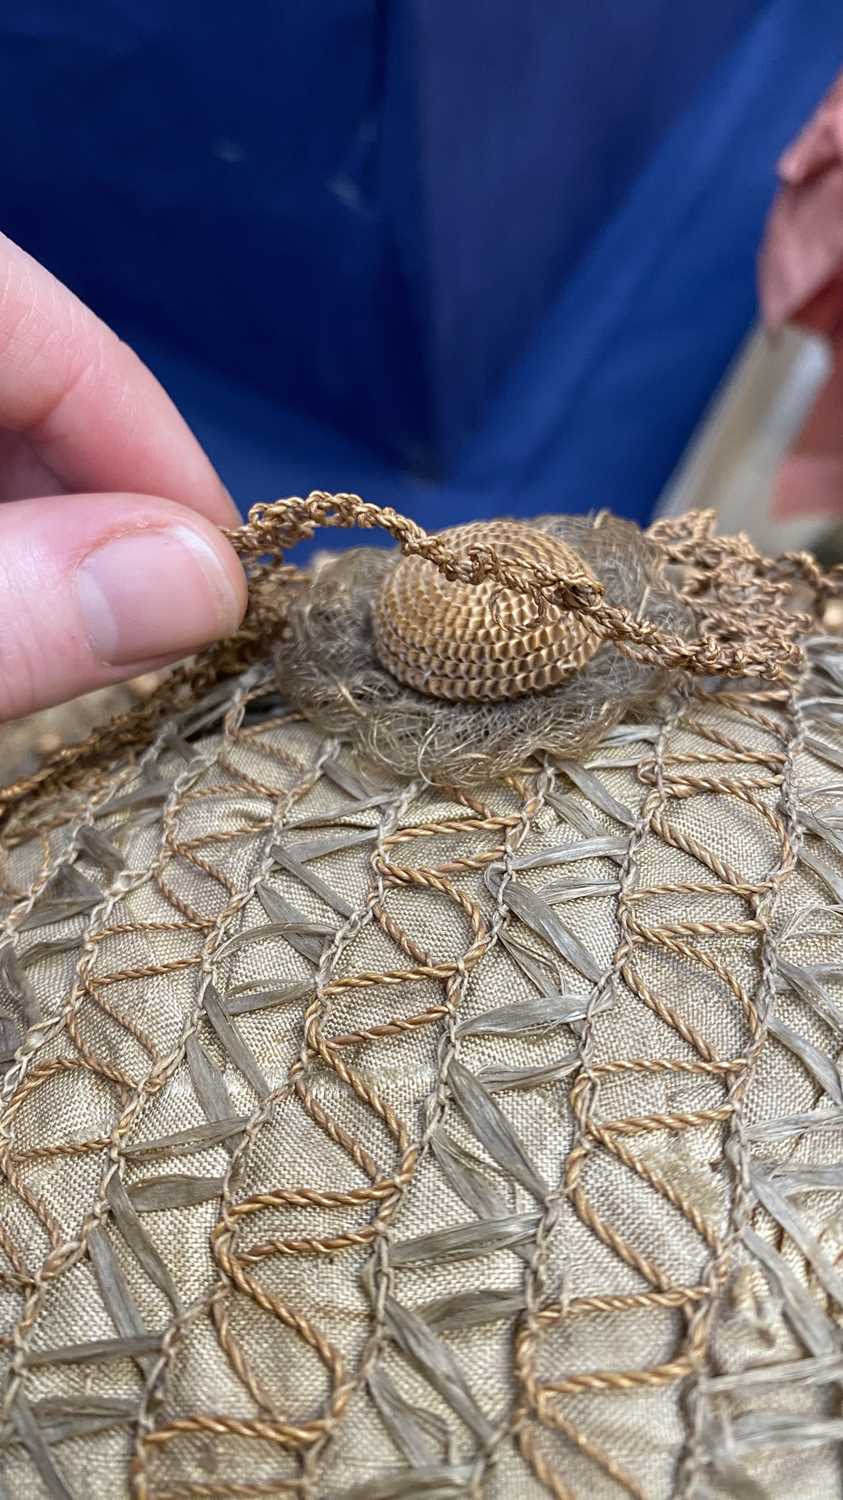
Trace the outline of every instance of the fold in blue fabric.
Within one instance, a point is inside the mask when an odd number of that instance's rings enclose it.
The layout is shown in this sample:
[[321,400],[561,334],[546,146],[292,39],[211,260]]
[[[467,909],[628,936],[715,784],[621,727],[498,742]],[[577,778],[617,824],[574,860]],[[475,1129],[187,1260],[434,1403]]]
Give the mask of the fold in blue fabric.
[[835,0],[777,0],[749,30],[660,145],[549,310],[529,352],[504,383],[482,430],[458,463],[453,479],[464,492],[493,496],[496,508],[581,510],[598,505],[646,521],[756,314],[756,260],[774,188],[777,156],[811,114],[843,64],[843,7]]

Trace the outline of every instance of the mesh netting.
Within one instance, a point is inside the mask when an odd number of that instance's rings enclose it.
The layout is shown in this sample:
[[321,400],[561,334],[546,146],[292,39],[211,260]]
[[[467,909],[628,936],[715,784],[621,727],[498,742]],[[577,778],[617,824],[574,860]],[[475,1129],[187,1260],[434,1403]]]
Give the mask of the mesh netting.
[[[9,793],[0,849],[0,1212],[0,1486],[15,1500],[98,1495],[153,1500],[262,1496],[373,1500],[489,1495],[492,1500],[840,1496],[843,1086],[838,1062],[843,1015],[843,646],[815,626],[786,635],[798,648],[782,682],[671,675],[648,715],[621,716],[585,755],[547,754],[469,788],[398,776],[285,701],[253,624],[253,663],[226,675],[203,664],[170,686],[166,709],[148,709]],[[691,523],[659,544],[685,568],[687,606],[735,664],[709,583],[725,557]],[[760,595],[777,615],[780,582],[797,577],[823,596],[806,559],[771,565]],[[729,575],[737,609],[750,613],[755,565],[741,543]]]

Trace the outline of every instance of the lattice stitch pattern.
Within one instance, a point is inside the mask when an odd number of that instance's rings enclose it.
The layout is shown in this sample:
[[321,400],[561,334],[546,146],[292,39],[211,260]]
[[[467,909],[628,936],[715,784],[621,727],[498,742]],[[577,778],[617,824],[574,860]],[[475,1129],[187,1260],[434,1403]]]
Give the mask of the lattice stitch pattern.
[[[9,802],[0,867],[0,1053],[5,1071],[0,1118],[0,1356],[4,1369],[0,1480],[11,1496],[340,1496],[645,1497],[803,1494],[840,1495],[840,1187],[843,847],[840,794],[843,651],[816,627],[784,682],[677,676],[650,721],[619,722],[579,761],[543,756],[518,773],[469,789],[390,777],[286,707],[261,652],[243,671],[195,678],[196,692],[147,725],[131,752],[102,752]],[[711,531],[664,539],[701,570]]]

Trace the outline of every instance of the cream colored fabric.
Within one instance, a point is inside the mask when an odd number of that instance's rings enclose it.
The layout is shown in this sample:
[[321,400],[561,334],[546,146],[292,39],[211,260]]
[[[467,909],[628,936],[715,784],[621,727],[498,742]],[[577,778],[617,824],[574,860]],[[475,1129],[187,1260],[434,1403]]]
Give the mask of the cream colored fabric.
[[0,1142],[0,1360],[4,1368],[0,1485],[10,1497],[368,1496],[587,1497],[836,1497],[841,1494],[842,1086],[836,1063],[843,1020],[842,650],[821,641],[800,709],[783,691],[674,698],[652,724],[620,726],[581,768],[548,763],[520,781],[460,794],[390,783],[275,706],[258,673],[159,737],[141,758],[60,803],[31,805],[13,821],[2,870],[1,1051],[7,1050]]

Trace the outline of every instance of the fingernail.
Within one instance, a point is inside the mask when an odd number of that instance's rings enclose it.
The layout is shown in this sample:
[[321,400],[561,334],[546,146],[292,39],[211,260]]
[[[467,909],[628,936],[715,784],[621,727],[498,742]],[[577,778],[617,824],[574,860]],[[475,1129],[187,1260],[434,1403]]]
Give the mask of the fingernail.
[[162,530],[142,530],[111,539],[89,555],[76,571],[76,592],[84,629],[95,655],[106,664],[123,666],[160,657],[189,653],[235,630],[239,622],[241,609],[235,588],[219,556],[202,536],[186,527],[178,526]]

